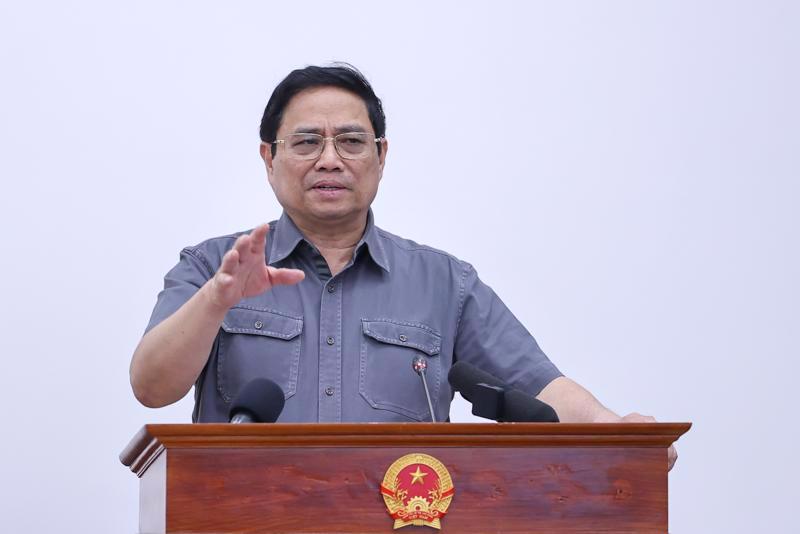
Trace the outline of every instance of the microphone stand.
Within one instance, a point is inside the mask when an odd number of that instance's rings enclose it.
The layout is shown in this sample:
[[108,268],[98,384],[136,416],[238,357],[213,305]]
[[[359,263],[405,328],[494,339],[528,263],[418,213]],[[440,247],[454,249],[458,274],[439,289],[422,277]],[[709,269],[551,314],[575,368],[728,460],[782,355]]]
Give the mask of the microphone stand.
[[431,417],[431,422],[436,422],[436,420],[428,387],[426,378],[427,362],[422,356],[416,356],[412,361],[412,369],[421,377]]

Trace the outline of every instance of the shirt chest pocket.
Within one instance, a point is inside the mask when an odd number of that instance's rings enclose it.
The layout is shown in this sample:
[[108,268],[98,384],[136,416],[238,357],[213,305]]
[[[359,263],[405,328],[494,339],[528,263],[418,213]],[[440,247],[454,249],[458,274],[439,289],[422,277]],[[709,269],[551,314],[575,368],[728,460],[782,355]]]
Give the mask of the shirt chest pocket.
[[297,387],[303,319],[272,310],[247,307],[233,307],[226,315],[222,323],[218,349],[217,368],[217,384],[220,393],[227,402],[231,402],[245,384],[256,378],[267,378],[275,382],[282,388],[287,399],[295,394]]
[[430,414],[421,378],[412,370],[412,362],[416,356],[422,356],[428,362],[426,376],[433,404],[436,410],[442,376],[439,354],[441,349],[441,335],[427,326],[417,323],[381,319],[373,320],[362,319],[362,340],[361,344],[359,392],[368,404],[377,409],[391,411],[417,421],[430,421]]

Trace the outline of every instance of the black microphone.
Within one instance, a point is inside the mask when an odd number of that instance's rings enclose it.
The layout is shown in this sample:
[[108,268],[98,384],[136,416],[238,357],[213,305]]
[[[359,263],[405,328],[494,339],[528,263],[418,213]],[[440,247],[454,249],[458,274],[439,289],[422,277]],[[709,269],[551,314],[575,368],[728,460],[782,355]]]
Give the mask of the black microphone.
[[472,413],[477,416],[502,422],[559,422],[558,416],[551,406],[517,389],[512,388],[497,378],[465,362],[455,362],[448,374],[448,380],[451,386],[473,405]]
[[461,394],[467,401],[472,402],[479,389],[477,384],[482,384],[502,388],[507,388],[506,384],[494,376],[481,370],[474,366],[465,362],[456,362],[451,368],[448,374],[448,380],[451,386]]
[[284,393],[280,386],[271,380],[264,378],[258,378],[247,383],[240,391],[233,402],[229,411],[229,419],[231,423],[272,423],[277,420],[284,406],[285,400]]
[[412,361],[412,368],[421,378],[423,385],[431,417],[431,421],[435,423],[436,421],[426,378],[427,362],[422,356],[416,355]]

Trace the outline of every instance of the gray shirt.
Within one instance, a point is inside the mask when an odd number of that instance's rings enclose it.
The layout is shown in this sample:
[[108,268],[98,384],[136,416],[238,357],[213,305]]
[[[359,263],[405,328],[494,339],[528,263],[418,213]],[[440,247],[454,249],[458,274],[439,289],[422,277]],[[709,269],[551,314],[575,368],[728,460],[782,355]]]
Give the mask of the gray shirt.
[[[226,314],[205,366],[195,386],[194,422],[226,422],[230,403],[245,383],[259,376],[271,379],[284,389],[286,401],[280,422],[419,421],[431,420],[421,380],[412,369],[411,360],[419,354],[428,361],[427,379],[437,420],[446,420],[453,393],[447,381],[448,370],[455,361],[466,361],[533,395],[561,374],[540,349],[535,340],[489,287],[481,282],[472,266],[446,253],[394,235],[376,227],[370,211],[367,227],[347,267],[332,277],[323,258],[285,213],[277,222],[271,223],[266,246],[266,262],[272,266],[302,269],[307,277],[297,285],[276,287],[266,293],[242,300]],[[147,331],[172,314],[215,274],[223,256],[241,233],[208,240],[182,251],[179,262],[165,277],[165,288],[159,295]]]

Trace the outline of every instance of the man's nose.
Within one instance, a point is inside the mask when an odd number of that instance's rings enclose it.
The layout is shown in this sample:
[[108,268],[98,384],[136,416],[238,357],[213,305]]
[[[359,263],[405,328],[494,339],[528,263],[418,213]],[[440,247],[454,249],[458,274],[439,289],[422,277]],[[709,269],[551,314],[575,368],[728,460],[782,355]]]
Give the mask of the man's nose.
[[325,139],[322,152],[315,166],[317,170],[339,170],[343,169],[343,162],[336,149],[334,139]]

